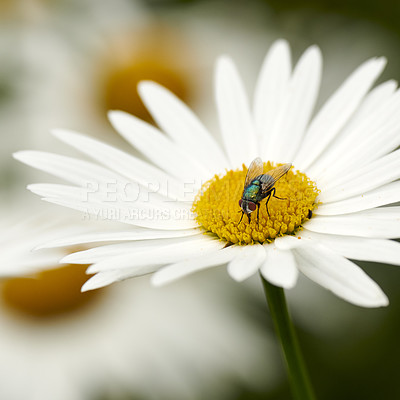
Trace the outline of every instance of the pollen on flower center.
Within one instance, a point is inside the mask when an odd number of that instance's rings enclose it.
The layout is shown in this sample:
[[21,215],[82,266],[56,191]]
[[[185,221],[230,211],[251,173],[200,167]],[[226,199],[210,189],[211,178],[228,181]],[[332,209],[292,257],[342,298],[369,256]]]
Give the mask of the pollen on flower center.
[[[242,170],[230,170],[222,177],[216,175],[203,185],[194,203],[193,208],[197,221],[206,231],[214,233],[221,239],[231,243],[243,245],[247,244],[271,242],[278,236],[295,233],[307,219],[311,217],[312,211],[317,205],[315,201],[319,192],[315,184],[302,172],[290,170],[279,180],[275,183],[276,195],[285,200],[281,200],[271,196],[268,205],[269,216],[266,209],[266,198],[260,202],[259,217],[257,222],[257,210],[251,213],[251,223],[245,214],[239,225],[242,214],[239,201],[242,197],[247,168],[244,164]],[[264,175],[277,166],[267,161],[264,165]]]

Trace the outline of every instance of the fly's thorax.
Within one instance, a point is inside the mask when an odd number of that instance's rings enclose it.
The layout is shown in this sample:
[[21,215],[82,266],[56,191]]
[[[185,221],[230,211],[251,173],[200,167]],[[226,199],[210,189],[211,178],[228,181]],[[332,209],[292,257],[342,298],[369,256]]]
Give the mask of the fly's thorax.
[[258,180],[254,180],[251,185],[247,187],[243,190],[243,194],[242,196],[243,200],[251,201],[256,203],[260,201],[261,190],[260,183]]
[[[204,184],[197,196],[193,206],[197,222],[203,227],[205,231],[217,235],[220,239],[229,243],[246,244],[271,242],[278,236],[293,234],[300,229],[302,224],[312,215],[312,210],[317,206],[316,199],[319,192],[315,184],[302,172],[291,170],[275,183],[276,195],[284,201],[271,196],[268,205],[269,217],[265,205],[266,199],[261,196],[261,185],[257,176],[243,191],[244,182],[248,169],[243,165],[242,170],[231,170],[222,176],[216,176]],[[239,224],[245,200],[255,203],[260,203],[259,220],[252,218],[250,223],[244,220]],[[275,167],[271,162],[264,163],[263,175]],[[264,176],[264,183],[268,176]],[[239,200],[243,200],[240,207]]]

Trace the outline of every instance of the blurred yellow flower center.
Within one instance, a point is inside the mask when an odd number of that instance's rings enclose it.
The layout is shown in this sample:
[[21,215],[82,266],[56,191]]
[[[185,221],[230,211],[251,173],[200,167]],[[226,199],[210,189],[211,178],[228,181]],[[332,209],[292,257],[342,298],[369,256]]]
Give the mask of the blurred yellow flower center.
[[[269,217],[266,208],[266,198],[260,202],[259,221],[257,221],[257,210],[251,213],[251,223],[245,214],[239,225],[242,214],[239,205],[239,201],[242,197],[247,168],[244,164],[242,170],[229,171],[222,177],[216,175],[203,185],[194,203],[193,210],[199,223],[206,231],[214,233],[221,239],[231,243],[243,245],[247,244],[271,242],[278,236],[286,234],[293,234],[301,228],[302,223],[312,217],[312,211],[317,205],[315,201],[319,192],[315,184],[303,173],[291,170],[275,183],[276,195],[284,200],[271,197],[268,203]],[[264,164],[264,174],[276,166],[269,162]]]
[[31,317],[42,318],[52,318],[76,311],[80,310],[86,306],[99,296],[99,291],[94,291],[82,293],[80,291],[81,287],[88,277],[85,273],[87,265],[68,265],[55,269],[41,272],[30,278],[23,277],[19,277],[6,280],[0,285],[0,297],[5,306],[12,310]]
[[140,81],[145,80],[152,80],[165,86],[187,103],[189,96],[189,86],[186,81],[184,73],[175,65],[168,60],[160,58],[157,54],[139,54],[129,63],[120,66],[111,71],[105,84],[105,106],[107,110],[120,110],[125,111],[147,121],[152,121],[149,113],[142,102],[137,92],[137,86]]

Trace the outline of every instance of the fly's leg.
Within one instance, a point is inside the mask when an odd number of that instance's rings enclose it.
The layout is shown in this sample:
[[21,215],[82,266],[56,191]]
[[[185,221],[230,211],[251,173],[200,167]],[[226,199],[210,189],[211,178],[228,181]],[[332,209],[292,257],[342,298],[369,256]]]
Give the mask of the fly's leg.
[[[267,195],[266,205],[266,209],[269,219],[270,217],[270,216],[268,208],[268,203],[271,197],[272,191]],[[273,190],[275,190],[274,188]]]
[[272,188],[268,195],[267,194],[266,207],[267,213],[270,218],[270,216],[268,208],[268,203],[271,197],[271,196],[280,200],[289,200],[285,198],[281,198],[275,195],[276,189],[277,188]]
[[[243,216],[245,213],[242,211],[242,215],[239,221],[238,226],[239,226],[242,220]],[[250,224],[251,220],[250,214],[246,214],[247,215],[249,224]]]
[[259,226],[259,215],[260,203],[257,203],[257,218],[258,228]]
[[[239,226],[242,220],[244,213],[242,210],[242,214],[239,222],[238,225]],[[239,212],[240,212],[240,211],[239,210]]]
[[283,200],[287,200],[287,198],[281,198],[277,196],[275,196],[276,189],[274,187],[271,191],[272,196],[278,199]]

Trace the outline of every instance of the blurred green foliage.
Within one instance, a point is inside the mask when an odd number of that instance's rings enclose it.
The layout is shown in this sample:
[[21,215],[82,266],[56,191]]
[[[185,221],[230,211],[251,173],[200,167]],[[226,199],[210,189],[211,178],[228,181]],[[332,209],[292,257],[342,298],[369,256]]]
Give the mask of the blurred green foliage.
[[[322,13],[337,14],[357,19],[363,19],[377,23],[386,28],[394,32],[400,36],[400,1],[396,0],[382,0],[380,1],[370,0],[278,0],[257,0],[261,3],[264,3],[276,13],[307,11],[311,14],[315,12]],[[221,1],[205,0],[140,0],[144,3],[151,7],[181,7],[186,4],[199,3],[220,3],[224,2],[229,3],[241,3],[246,7],[247,2],[240,0],[225,0]]]
[[[332,296],[331,300],[337,311],[345,313],[352,312],[352,322],[336,327],[335,331],[328,337],[305,330],[297,326],[300,343],[308,365],[311,378],[318,399],[329,400],[357,400],[396,399],[400,398],[400,388],[397,383],[399,375],[398,364],[400,357],[400,348],[397,343],[400,330],[400,297],[398,286],[400,280],[398,267],[369,263],[359,263],[366,272],[378,282],[390,299],[390,304],[387,308],[367,309],[356,307]],[[288,382],[284,381],[272,392],[257,392],[247,391],[244,387],[236,400],[287,400],[291,398]],[[276,368],[283,368],[283,363]]]
[[400,11],[400,2],[396,0],[382,0],[380,1],[370,0],[287,0],[283,1],[277,0],[263,0],[277,11],[296,10],[304,9],[320,11],[320,12],[335,13],[345,15],[359,19],[360,18],[376,22],[400,34],[400,27],[399,23]]

